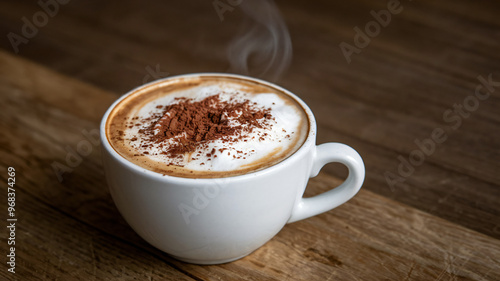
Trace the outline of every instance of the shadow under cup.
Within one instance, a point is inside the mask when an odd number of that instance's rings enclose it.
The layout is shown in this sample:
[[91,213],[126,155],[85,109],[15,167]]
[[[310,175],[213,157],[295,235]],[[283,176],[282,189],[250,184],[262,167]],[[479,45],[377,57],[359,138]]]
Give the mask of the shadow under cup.
[[[164,80],[205,76],[226,77],[254,82],[276,89],[294,99],[302,108],[306,114],[309,122],[309,127],[305,141],[292,155],[272,166],[242,175],[217,178],[185,178],[165,175],[148,170],[132,163],[116,152],[111,145],[106,135],[106,125],[109,114],[118,103],[137,90],[132,91],[115,102],[104,115],[100,129],[103,146],[103,164],[110,192],[119,211],[132,228],[144,239],[152,245],[178,259],[183,261],[200,264],[215,264],[233,261],[249,254],[264,244],[277,234],[286,224],[325,212],[345,202],[354,196],[362,185],[365,173],[362,159],[356,151],[344,144],[330,143],[316,146],[316,124],[312,112],[302,100],[283,88],[261,80],[237,75],[208,73],[184,75],[159,80],[138,88],[149,87]],[[340,162],[348,167],[349,175],[345,182],[336,188],[311,198],[302,198],[308,179],[318,173],[322,166],[330,162]]]

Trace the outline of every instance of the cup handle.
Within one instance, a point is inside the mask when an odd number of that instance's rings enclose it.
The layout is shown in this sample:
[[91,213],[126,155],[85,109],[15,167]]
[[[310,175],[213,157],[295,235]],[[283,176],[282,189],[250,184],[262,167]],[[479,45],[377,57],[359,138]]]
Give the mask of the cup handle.
[[353,149],[345,144],[337,143],[325,143],[315,147],[313,158],[313,164],[310,176],[311,178],[317,176],[322,167],[327,163],[336,162],[341,163],[348,167],[349,173],[347,179],[340,185],[328,191],[310,198],[301,198],[295,205],[290,218],[287,223],[291,223],[297,221],[325,212],[337,207],[352,198],[358,192],[362,185],[365,177],[365,169],[363,161],[360,155]]

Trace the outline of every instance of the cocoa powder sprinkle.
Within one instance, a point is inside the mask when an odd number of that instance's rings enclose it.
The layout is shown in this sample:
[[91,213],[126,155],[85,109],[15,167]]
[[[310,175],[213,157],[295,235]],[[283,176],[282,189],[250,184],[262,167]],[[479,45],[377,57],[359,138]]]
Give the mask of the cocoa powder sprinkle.
[[[199,101],[186,98],[176,98],[173,104],[163,106],[159,105],[155,107],[163,111],[143,120],[143,124],[151,123],[150,127],[140,128],[139,133],[144,134],[147,143],[161,143],[167,140],[172,140],[173,144],[165,148],[162,153],[172,157],[181,157],[186,153],[194,152],[199,147],[211,141],[220,140],[226,143],[240,141],[256,128],[267,128],[271,126],[269,122],[272,118],[270,108],[260,108],[248,100],[238,102],[233,100],[222,101],[219,95],[213,95]],[[216,149],[212,149],[206,156],[215,158]]]

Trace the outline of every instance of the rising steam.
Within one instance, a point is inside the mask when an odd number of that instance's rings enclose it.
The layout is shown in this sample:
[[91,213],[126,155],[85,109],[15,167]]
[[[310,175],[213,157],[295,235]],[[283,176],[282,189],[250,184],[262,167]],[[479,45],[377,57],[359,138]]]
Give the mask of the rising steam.
[[247,16],[247,20],[239,34],[233,39],[228,48],[228,58],[231,65],[231,72],[260,77],[264,77],[269,80],[276,81],[289,66],[292,56],[292,46],[290,36],[286,25],[274,1],[270,0],[244,0],[240,7]]

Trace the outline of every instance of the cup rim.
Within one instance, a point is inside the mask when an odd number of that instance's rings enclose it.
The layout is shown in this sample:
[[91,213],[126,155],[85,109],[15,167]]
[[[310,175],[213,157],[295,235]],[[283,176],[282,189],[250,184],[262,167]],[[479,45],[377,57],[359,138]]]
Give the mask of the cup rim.
[[[316,122],[313,113],[303,100],[290,91],[273,83],[260,79],[237,74],[209,72],[200,73],[182,74],[159,79],[141,85],[129,91],[120,97],[110,105],[101,119],[100,128],[100,136],[104,149],[115,159],[128,168],[139,173],[164,181],[195,182],[205,183],[220,180],[244,180],[258,176],[268,174],[287,165],[306,152],[307,148],[315,144]],[[160,173],[147,169],[131,162],[117,152],[110,143],[106,134],[106,126],[109,116],[112,111],[119,103],[135,93],[148,87],[159,84],[169,80],[182,78],[199,77],[210,76],[234,78],[254,82],[277,90],[287,95],[292,98],[299,104],[306,114],[308,118],[308,132],[306,138],[300,147],[291,155],[271,166],[260,170],[248,172],[244,174],[225,177],[205,178],[191,178],[174,176]]]

